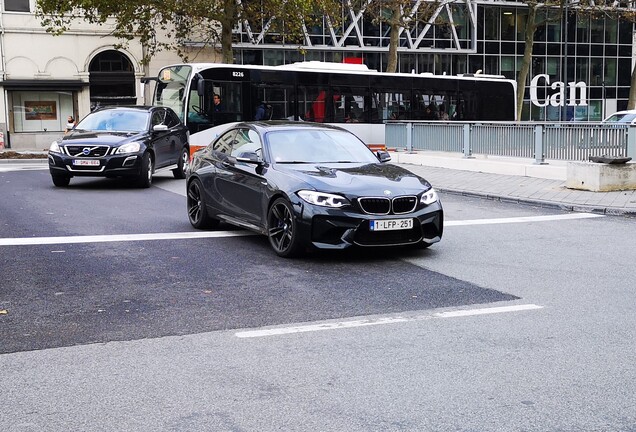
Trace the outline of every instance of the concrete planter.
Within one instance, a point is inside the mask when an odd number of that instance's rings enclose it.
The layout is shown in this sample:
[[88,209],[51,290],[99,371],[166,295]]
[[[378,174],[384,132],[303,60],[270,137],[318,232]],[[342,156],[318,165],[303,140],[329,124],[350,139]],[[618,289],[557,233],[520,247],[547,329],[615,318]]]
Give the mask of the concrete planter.
[[589,162],[567,162],[566,187],[572,189],[593,191],[598,192],[628,190],[636,190],[636,163],[612,164]]

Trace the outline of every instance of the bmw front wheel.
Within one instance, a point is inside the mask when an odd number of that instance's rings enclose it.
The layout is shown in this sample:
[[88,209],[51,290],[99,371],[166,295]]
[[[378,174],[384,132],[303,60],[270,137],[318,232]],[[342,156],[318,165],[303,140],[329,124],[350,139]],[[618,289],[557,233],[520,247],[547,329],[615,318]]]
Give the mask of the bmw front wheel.
[[286,198],[279,198],[273,203],[268,212],[267,222],[269,243],[273,249],[279,256],[289,258],[299,255],[300,251],[297,228],[297,224],[295,220],[291,203]]

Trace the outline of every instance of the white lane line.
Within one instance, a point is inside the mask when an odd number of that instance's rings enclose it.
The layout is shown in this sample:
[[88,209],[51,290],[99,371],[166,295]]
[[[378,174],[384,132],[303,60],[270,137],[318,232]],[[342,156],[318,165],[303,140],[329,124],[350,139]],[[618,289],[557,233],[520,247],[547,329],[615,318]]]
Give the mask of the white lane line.
[[469,309],[435,313],[434,316],[440,318],[449,318],[470,316],[491,314],[513,312],[540,309],[543,307],[532,304],[526,304],[524,305],[519,305],[496,307],[491,308]]
[[[184,232],[175,233],[133,234],[56,237],[12,238],[0,238],[0,246],[14,246],[48,244],[91,243],[110,242],[164,240],[186,239],[197,238],[211,238],[230,237],[256,235],[255,233],[241,230],[241,231]],[[505,218],[485,219],[454,221],[445,221],[444,227],[494,224],[540,222],[582,219],[604,217],[604,215],[600,215],[587,213],[575,213],[559,215]]]
[[483,225],[490,224],[526,223],[529,222],[543,222],[563,220],[572,220],[594,218],[605,217],[604,215],[587,213],[570,213],[566,214],[541,216],[518,217],[504,218],[483,219],[452,221],[444,221],[444,227],[453,226]]
[[56,244],[90,243],[137,241],[164,240],[211,238],[232,237],[256,235],[254,232],[242,231],[218,231],[167,233],[135,234],[109,235],[79,236],[57,237],[10,238],[0,238],[0,246],[12,246],[33,245]]
[[300,333],[352,328],[408,322],[426,320],[426,319],[459,317],[503,313],[541,309],[542,306],[531,304],[522,304],[524,305],[505,306],[499,307],[462,310],[434,313],[427,315],[421,315],[410,317],[391,317],[372,319],[364,319],[336,322],[303,325],[299,326],[283,327],[267,329],[250,330],[234,333],[237,338],[253,338],[275,336]]

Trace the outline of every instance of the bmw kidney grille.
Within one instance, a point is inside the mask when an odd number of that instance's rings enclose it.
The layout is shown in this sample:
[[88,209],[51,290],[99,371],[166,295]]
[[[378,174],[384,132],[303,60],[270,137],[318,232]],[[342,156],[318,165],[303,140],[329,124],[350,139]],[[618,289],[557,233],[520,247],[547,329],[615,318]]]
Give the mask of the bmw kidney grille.
[[363,212],[374,215],[405,214],[414,211],[417,205],[417,196],[401,196],[392,198],[384,197],[366,197],[358,198],[358,202]]

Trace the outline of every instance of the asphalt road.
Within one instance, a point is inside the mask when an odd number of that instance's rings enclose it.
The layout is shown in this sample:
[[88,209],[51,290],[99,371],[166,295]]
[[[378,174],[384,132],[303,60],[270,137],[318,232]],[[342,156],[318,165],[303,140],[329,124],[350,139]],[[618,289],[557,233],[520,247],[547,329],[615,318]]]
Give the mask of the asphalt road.
[[199,234],[187,222],[183,182],[159,176],[150,190],[131,189],[122,182],[98,179],[73,179],[69,189],[53,188],[46,170],[0,172],[0,272],[2,276],[0,294],[0,424],[7,430],[154,430],[266,431],[273,430],[332,431],[509,431],[635,431],[636,356],[633,246],[636,235],[634,219],[583,216],[529,207],[442,195],[448,223],[443,241],[425,251],[352,252],[314,255],[296,261],[276,258],[265,238],[223,225],[209,237],[182,238],[186,234]]

